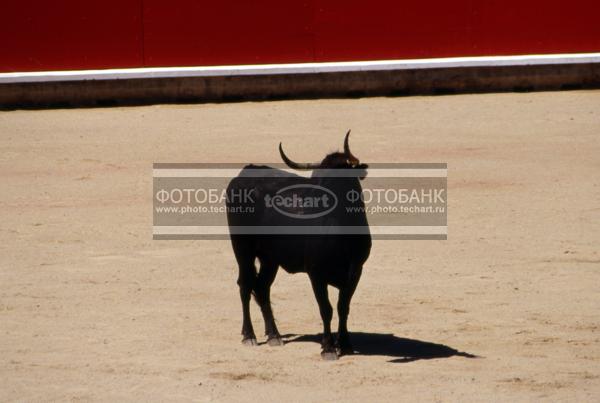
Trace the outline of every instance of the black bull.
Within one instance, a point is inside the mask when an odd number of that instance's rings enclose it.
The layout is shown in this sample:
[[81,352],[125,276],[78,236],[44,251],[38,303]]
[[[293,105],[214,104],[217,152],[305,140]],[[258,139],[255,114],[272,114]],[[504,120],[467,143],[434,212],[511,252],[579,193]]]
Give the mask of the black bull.
[[[249,299],[254,295],[263,315],[269,345],[283,345],[281,337],[276,325],[270,302],[270,288],[280,267],[290,273],[304,272],[308,274],[319,308],[323,324],[322,355],[324,359],[335,359],[340,355],[353,352],[346,327],[350,303],[362,272],[362,268],[370,253],[371,239],[362,201],[348,201],[347,193],[362,194],[360,182],[366,175],[367,164],[362,164],[351,154],[348,144],[349,131],[345,139],[343,153],[338,152],[328,155],[320,164],[301,164],[293,162],[284,154],[280,143],[280,152],[285,164],[294,169],[313,169],[312,177],[307,178],[264,166],[247,165],[229,184],[227,194],[238,194],[251,191],[253,212],[242,209],[248,204],[235,198],[227,201],[228,219],[232,245],[239,268],[238,282],[243,311],[242,342],[247,345],[258,345],[250,317]],[[331,331],[332,309],[328,296],[328,284],[339,289],[338,308],[339,324],[337,339],[333,339]],[[235,229],[241,227],[252,227],[256,229],[277,227],[281,230],[292,227],[307,229],[309,233],[241,233]],[[284,210],[272,208],[273,199],[283,189],[293,189],[292,203],[283,206]],[[341,226],[361,228],[363,232],[350,234],[339,231]],[[302,200],[315,200],[311,205],[302,204]],[[261,264],[258,272],[255,264],[256,259]],[[343,174],[339,176],[330,176],[334,172]],[[324,214],[312,213],[327,210]],[[350,213],[348,207],[355,208]]]

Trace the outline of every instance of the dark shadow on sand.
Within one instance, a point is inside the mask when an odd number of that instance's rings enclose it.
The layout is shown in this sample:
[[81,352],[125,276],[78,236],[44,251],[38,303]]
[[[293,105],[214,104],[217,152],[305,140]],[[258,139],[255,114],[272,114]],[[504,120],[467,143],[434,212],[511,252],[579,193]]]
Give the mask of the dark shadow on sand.
[[[366,333],[360,332],[350,332],[350,339],[354,349],[354,355],[376,356],[386,356],[392,359],[388,362],[399,363],[403,363],[426,359],[432,359],[447,358],[455,356],[471,358],[478,358],[478,356],[459,351],[446,345],[423,341],[397,337],[392,334]],[[312,342],[320,344],[321,338],[321,334],[311,335],[293,335],[291,334],[282,336],[286,343],[305,342]]]

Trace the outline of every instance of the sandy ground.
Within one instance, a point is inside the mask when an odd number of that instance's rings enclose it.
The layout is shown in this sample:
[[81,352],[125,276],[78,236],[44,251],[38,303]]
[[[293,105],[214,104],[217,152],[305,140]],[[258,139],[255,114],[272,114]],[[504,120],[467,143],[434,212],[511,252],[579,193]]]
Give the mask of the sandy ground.
[[[0,215],[0,400],[46,400],[351,401],[516,401],[545,400],[598,401],[600,390],[600,91],[478,95],[167,106],[73,110],[0,112]],[[376,241],[354,299],[349,324],[358,353],[335,362],[321,361],[315,335],[321,331],[320,317],[306,276],[280,272],[273,289],[274,311],[288,342],[284,347],[245,347],[240,344],[241,310],[236,282],[237,270],[228,241],[151,241],[152,162],[278,162],[277,145],[281,139],[295,159],[311,161],[340,146],[346,129],[353,129],[353,151],[365,162],[447,162],[449,166],[449,239],[445,241]],[[262,330],[262,318],[253,303],[254,328]],[[453,349],[480,357],[453,356]]]

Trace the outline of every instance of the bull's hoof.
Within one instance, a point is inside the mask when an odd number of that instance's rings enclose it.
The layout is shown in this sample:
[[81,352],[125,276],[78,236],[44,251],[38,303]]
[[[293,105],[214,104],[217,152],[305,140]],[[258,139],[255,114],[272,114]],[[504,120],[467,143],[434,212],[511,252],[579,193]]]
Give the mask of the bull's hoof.
[[323,360],[330,361],[338,360],[339,356],[338,355],[335,351],[324,351],[322,352],[321,353],[321,357]]
[[246,346],[258,346],[258,343],[256,339],[257,338],[245,338],[242,340],[242,344]]
[[268,338],[267,343],[270,346],[276,347],[277,346],[283,346],[284,344],[283,340],[278,336],[275,336]]

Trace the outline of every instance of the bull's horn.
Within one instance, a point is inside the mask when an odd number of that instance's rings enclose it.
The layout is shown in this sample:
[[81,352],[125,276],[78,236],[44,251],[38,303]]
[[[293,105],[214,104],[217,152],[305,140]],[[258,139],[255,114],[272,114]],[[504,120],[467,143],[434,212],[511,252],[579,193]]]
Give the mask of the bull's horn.
[[280,143],[279,146],[279,150],[281,157],[288,167],[298,170],[307,170],[318,169],[320,166],[320,164],[310,163],[297,163],[288,158],[285,154],[282,147],[282,143]]
[[346,155],[348,159],[357,160],[359,159],[357,158],[351,153],[349,145],[349,137],[351,130],[348,130],[348,131],[345,137],[344,144],[344,152]]

